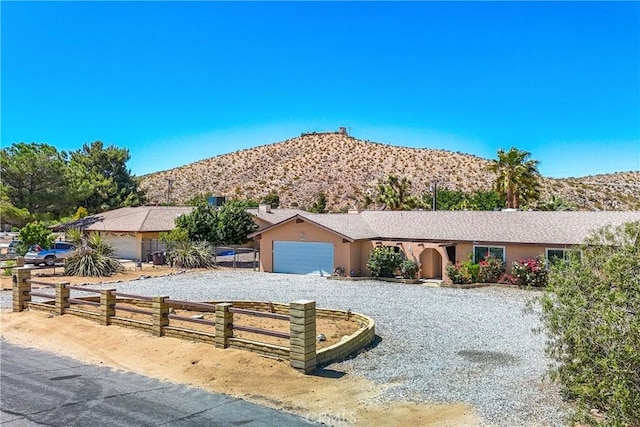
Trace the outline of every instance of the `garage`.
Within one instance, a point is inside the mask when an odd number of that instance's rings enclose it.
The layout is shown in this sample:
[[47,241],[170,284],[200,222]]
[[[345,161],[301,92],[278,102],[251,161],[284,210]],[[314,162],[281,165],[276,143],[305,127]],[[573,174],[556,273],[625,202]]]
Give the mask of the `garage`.
[[123,259],[135,260],[139,259],[139,245],[136,239],[136,236],[131,234],[118,234],[108,233],[103,235],[104,239],[108,242],[115,248],[117,257]]
[[331,243],[309,242],[289,241],[273,241],[273,272],[280,273],[298,274],[327,276],[331,275],[334,269],[334,245]]

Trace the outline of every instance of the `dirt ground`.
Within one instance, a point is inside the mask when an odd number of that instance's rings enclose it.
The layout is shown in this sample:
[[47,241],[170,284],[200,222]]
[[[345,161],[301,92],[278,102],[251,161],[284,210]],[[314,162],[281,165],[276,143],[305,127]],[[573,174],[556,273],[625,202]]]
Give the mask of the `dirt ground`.
[[[144,332],[113,326],[103,326],[72,315],[52,316],[44,312],[32,311],[15,313],[3,309],[0,313],[0,335],[9,342],[62,354],[87,363],[103,365],[177,383],[185,384],[216,392],[223,393],[298,414],[312,421],[338,426],[350,425],[365,426],[379,425],[392,426],[421,425],[438,427],[451,426],[473,426],[480,423],[472,406],[464,404],[423,404],[399,402],[392,404],[379,404],[376,397],[386,388],[354,375],[329,369],[321,370],[312,375],[303,375],[291,368],[287,362],[268,358],[243,350],[228,349],[222,350],[207,344],[190,342],[166,337],[158,338]],[[157,276],[177,273],[167,267],[144,264],[142,271],[132,268],[115,276],[99,279],[62,277],[60,266],[54,271],[40,270],[33,275],[35,280],[51,282],[70,282],[75,285],[90,283],[132,280],[142,276]],[[11,277],[1,277],[2,288],[11,289]],[[331,336],[339,337],[350,330],[339,328]]]

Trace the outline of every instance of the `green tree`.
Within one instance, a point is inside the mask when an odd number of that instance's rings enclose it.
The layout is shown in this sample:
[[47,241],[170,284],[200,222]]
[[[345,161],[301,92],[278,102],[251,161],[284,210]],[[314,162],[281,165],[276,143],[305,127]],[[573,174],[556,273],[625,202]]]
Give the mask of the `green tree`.
[[278,194],[274,191],[270,191],[267,195],[265,195],[261,201],[261,203],[265,204],[269,204],[272,208],[278,208],[280,205],[280,198]]
[[470,195],[470,200],[472,204],[476,206],[476,210],[484,211],[488,211],[499,210],[505,207],[505,199],[498,194],[495,190],[477,190]]
[[218,211],[217,207],[212,206],[201,200],[190,213],[179,216],[175,222],[176,226],[186,231],[189,240],[194,241],[207,241],[214,244],[218,244],[219,242],[217,230],[218,226]]
[[243,201],[235,200],[229,200],[220,209],[218,213],[217,235],[220,242],[225,245],[239,245],[247,242],[247,235],[254,231],[257,227],[253,220],[252,216],[247,211],[247,206]]
[[12,205],[19,209],[26,209],[33,214],[59,214],[68,210],[69,204],[69,198],[66,191],[67,185],[65,176],[66,162],[66,154],[58,152],[56,148],[50,145],[34,143],[29,144],[21,142],[0,150],[0,173],[7,197]]
[[382,209],[399,210],[409,210],[415,208],[418,204],[416,198],[410,195],[412,185],[410,180],[405,177],[401,178],[395,175],[390,175],[383,181],[378,183],[376,202],[382,204]]
[[508,208],[518,209],[523,201],[527,203],[537,199],[539,195],[538,182],[540,175],[537,168],[539,161],[530,159],[531,153],[512,147],[508,152],[500,148],[497,153],[497,159],[492,161],[487,170],[495,173],[494,188],[501,196],[505,197]]
[[82,149],[71,153],[70,168],[74,170],[72,183],[78,185],[82,183],[89,183],[77,196],[82,205],[92,212],[98,212],[109,209],[142,204],[145,200],[144,193],[138,187],[138,181],[127,168],[126,164],[130,157],[129,150],[111,145],[105,148],[103,142],[96,141],[90,144],[84,144]]
[[317,194],[316,200],[309,209],[310,212],[317,213],[325,213],[326,211],[326,207],[327,203],[326,194],[322,191]]
[[552,377],[560,381],[565,394],[579,404],[579,420],[592,423],[589,409],[595,409],[607,415],[598,425],[619,426],[637,426],[640,419],[640,222],[630,222],[614,228],[610,226],[601,229],[589,236],[579,251],[575,251],[568,261],[560,260],[552,263],[547,288],[540,300],[542,308],[542,320],[547,329],[547,352],[556,363],[551,369]]
[[[2,195],[0,197],[0,222],[3,224],[7,224],[13,226],[21,227],[28,223],[31,215],[29,211],[25,208],[18,208],[11,203],[8,196],[5,195],[5,191],[2,191]],[[3,188],[2,184],[0,184]]]
[[16,250],[20,255],[24,255],[32,245],[39,245],[44,249],[49,249],[55,240],[55,237],[47,226],[41,222],[35,221],[24,226],[20,231],[18,235],[18,239],[21,242]]
[[545,211],[576,211],[576,206],[572,203],[567,201],[557,195],[552,195],[550,199],[536,205],[536,210]]

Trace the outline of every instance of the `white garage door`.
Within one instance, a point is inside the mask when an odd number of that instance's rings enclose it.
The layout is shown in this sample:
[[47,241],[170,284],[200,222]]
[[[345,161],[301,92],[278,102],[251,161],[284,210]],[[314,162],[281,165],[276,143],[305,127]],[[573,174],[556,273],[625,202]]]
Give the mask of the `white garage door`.
[[113,245],[116,250],[116,258],[134,260],[138,259],[138,244],[135,236],[125,235],[120,236],[120,235],[107,234],[103,235],[104,239]]
[[289,241],[273,241],[273,271],[277,273],[284,273],[327,276],[332,274],[334,267],[334,247],[332,243],[305,242]]

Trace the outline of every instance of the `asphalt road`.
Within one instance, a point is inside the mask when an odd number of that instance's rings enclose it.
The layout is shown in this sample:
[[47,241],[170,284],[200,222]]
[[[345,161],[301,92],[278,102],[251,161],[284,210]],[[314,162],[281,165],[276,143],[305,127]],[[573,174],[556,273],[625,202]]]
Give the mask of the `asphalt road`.
[[84,364],[75,360],[39,350],[14,345],[0,340],[0,425],[7,427],[38,426],[252,426],[307,426],[312,425],[306,419],[251,403],[227,395],[211,393],[199,389],[161,381],[131,373],[113,370],[105,367]]

